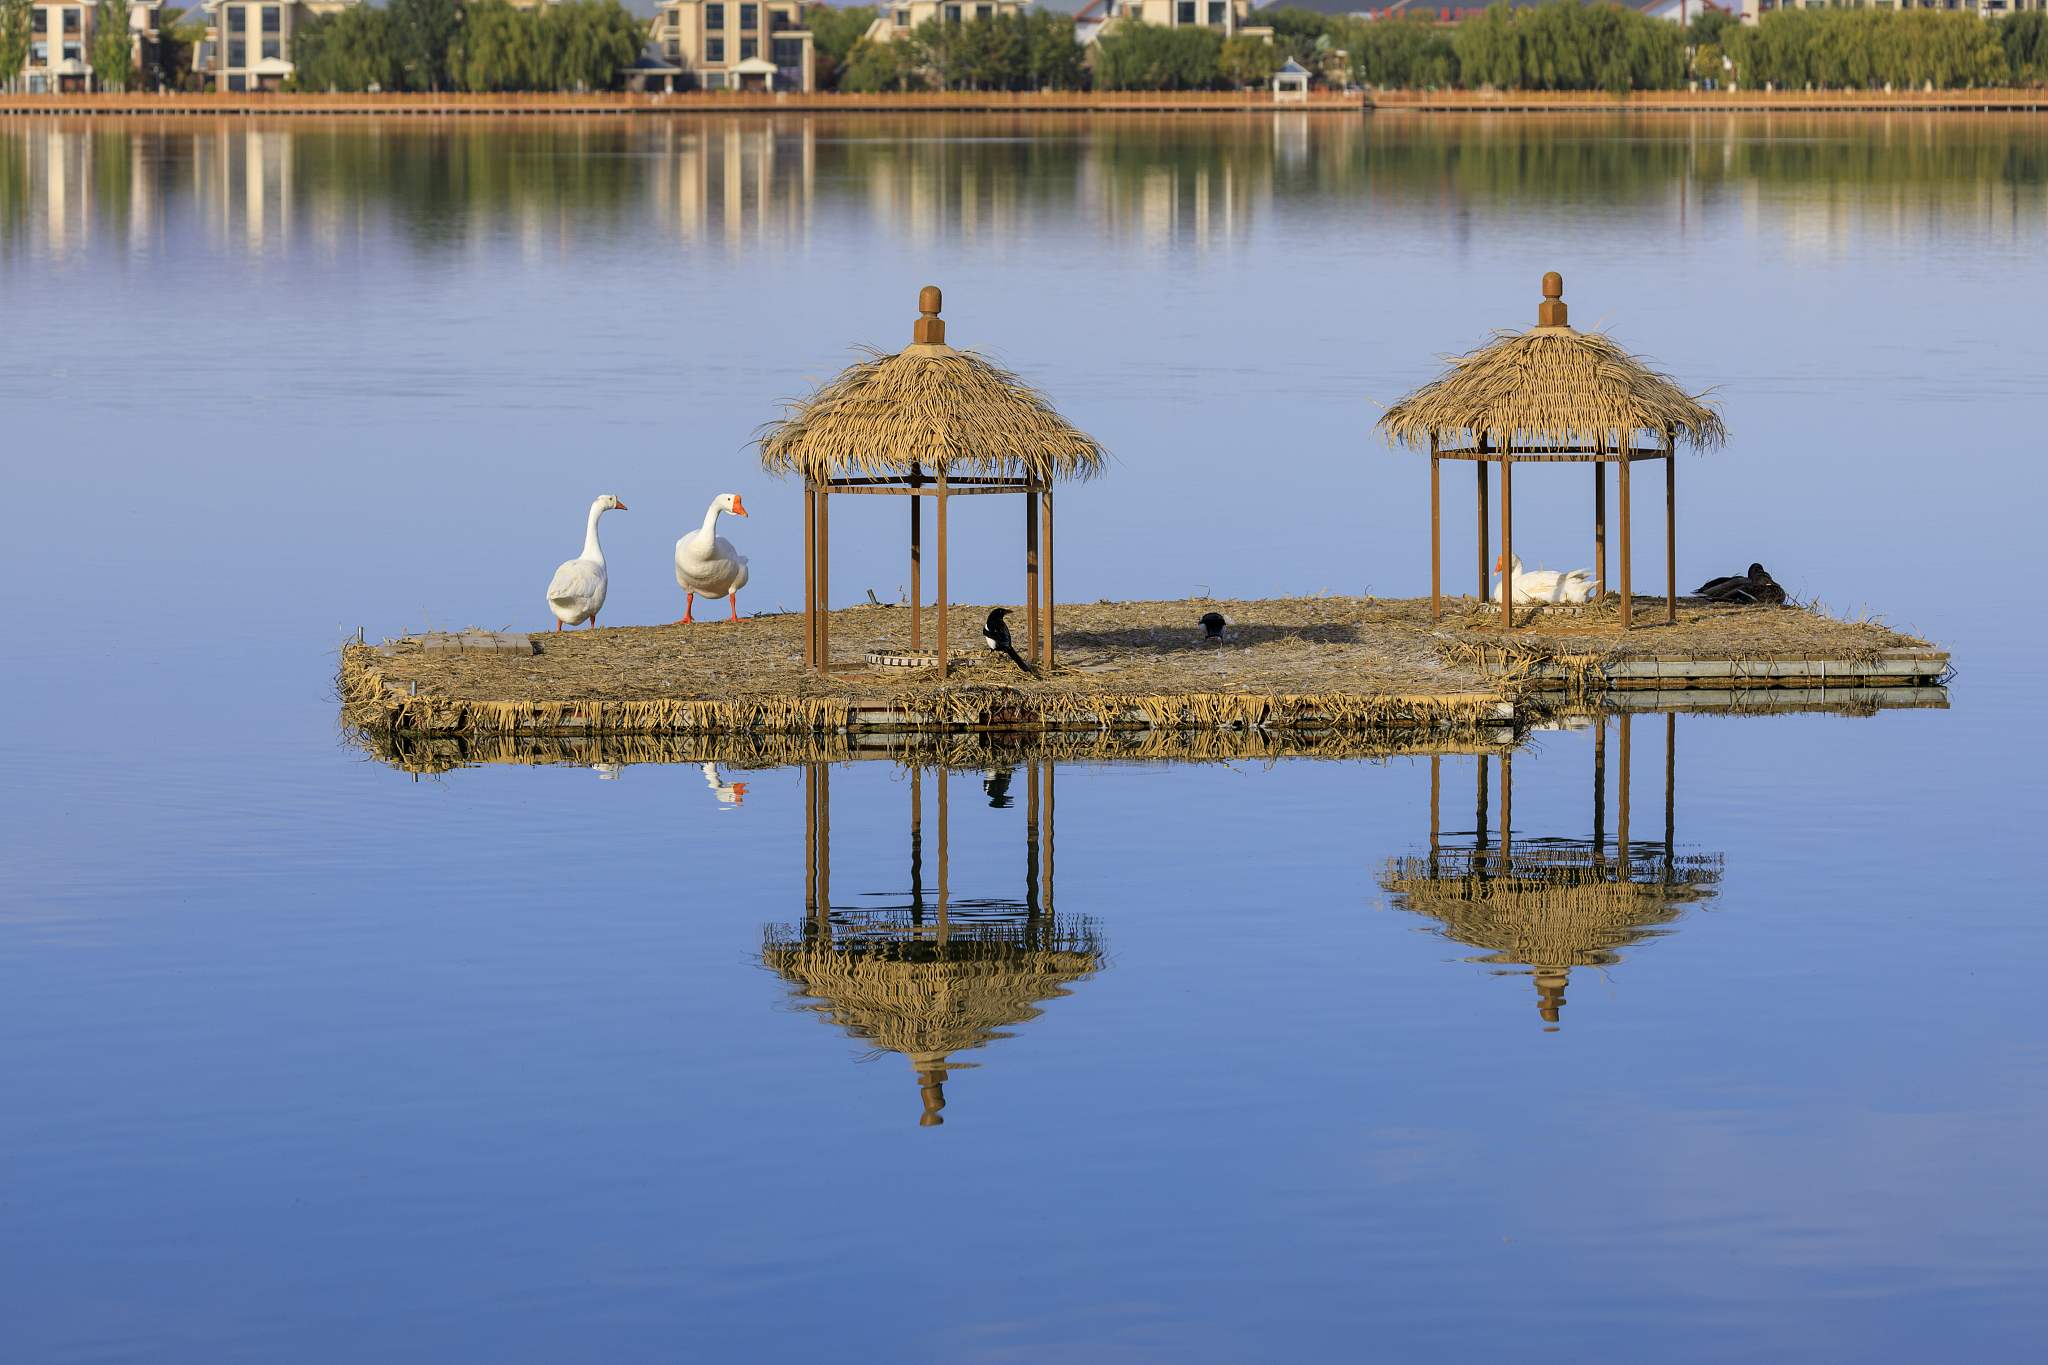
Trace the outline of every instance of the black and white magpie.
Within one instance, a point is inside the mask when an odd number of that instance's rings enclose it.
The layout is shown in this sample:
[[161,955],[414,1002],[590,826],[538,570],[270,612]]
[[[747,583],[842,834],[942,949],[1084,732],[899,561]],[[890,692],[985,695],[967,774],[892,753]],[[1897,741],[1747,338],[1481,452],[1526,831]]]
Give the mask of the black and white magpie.
[[1225,626],[1229,623],[1225,617],[1218,613],[1210,612],[1201,617],[1199,623],[1205,631],[1204,639],[1221,639]]
[[983,636],[986,648],[1004,653],[1021,669],[1036,677],[1036,672],[1021,656],[1016,650],[1008,627],[1003,619],[1008,613],[1009,609],[997,607],[990,612],[985,622]]

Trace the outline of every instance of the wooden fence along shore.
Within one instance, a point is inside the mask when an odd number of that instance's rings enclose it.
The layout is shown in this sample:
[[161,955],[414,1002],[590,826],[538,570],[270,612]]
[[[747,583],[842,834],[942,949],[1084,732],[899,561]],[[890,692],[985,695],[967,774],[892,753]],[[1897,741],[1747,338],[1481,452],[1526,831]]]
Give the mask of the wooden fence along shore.
[[2048,88],[1934,91],[1773,91],[1633,92],[1622,100],[1601,92],[1314,92],[1305,103],[1275,104],[1269,92],[919,92],[894,94],[697,92],[664,95],[627,93],[367,94],[262,93],[0,94],[0,114],[93,115],[459,116],[754,113],[1145,113],[1150,114],[1287,112],[1484,113],[1977,112],[2040,113],[2048,109]]

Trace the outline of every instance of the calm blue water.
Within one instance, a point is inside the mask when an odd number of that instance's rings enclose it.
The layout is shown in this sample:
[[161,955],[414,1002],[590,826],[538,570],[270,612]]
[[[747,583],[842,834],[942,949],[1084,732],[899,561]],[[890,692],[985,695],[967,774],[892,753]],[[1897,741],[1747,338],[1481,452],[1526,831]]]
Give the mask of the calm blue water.
[[[2036,845],[2045,802],[2024,735],[2043,652],[2032,627],[2048,153],[2040,122],[1944,119],[1378,122],[1289,115],[1267,120],[731,120],[468,127],[0,120],[0,389],[15,593],[0,857],[0,1351],[20,1362],[1031,1361],[2006,1361],[2039,1354],[2048,1072]],[[1576,967],[1554,1032],[1526,967],[1495,963],[1381,886],[1387,860],[1427,850],[1429,761],[1058,769],[1056,912],[1095,933],[1103,958],[1002,1040],[954,1055],[942,1126],[923,1128],[917,1072],[817,1016],[762,961],[763,932],[805,919],[805,771],[756,771],[735,809],[693,767],[473,768],[418,783],[342,744],[328,682],[343,631],[542,622],[541,590],[600,491],[633,508],[605,519],[613,624],[674,619],[670,548],[718,491],[744,495],[753,610],[798,598],[797,490],[761,476],[748,437],[859,343],[906,343],[919,285],[943,285],[952,342],[991,345],[1121,461],[1103,481],[1061,495],[1060,591],[1071,600],[1426,588],[1426,462],[1373,441],[1376,412],[1498,327],[1527,326],[1544,269],[1562,270],[1572,311],[1723,402],[1733,445],[1680,465],[1682,587],[1760,557],[1793,592],[1916,627],[1957,652],[1952,710],[1677,722],[1671,799],[1675,853],[1721,859],[1709,892],[1595,966]],[[910,889],[908,779],[875,760],[831,772],[834,905],[903,905]],[[1027,814],[952,777],[948,853],[955,901],[1022,901]],[[1515,840],[1591,838],[1592,733],[1543,731],[1513,765]],[[1581,478],[1517,479],[1517,531],[1554,565],[1583,552]],[[896,590],[895,531],[834,529],[841,591]],[[1634,721],[1634,838],[1664,838],[1664,722]],[[1440,763],[1444,838],[1471,843],[1475,760]],[[1011,564],[957,554],[962,601],[1013,594]],[[924,777],[927,878],[937,778]]]

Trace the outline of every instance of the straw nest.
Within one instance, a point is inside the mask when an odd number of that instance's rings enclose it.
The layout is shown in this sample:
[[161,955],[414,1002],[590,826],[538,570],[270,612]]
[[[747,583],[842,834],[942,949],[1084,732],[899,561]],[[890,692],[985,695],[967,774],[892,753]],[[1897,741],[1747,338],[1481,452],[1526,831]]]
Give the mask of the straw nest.
[[759,442],[764,469],[783,478],[793,473],[815,482],[834,477],[901,477],[920,467],[928,473],[942,469],[999,477],[1029,476],[1035,481],[1090,478],[1103,470],[1109,455],[1097,442],[1065,421],[1041,392],[980,356],[939,344],[918,344],[892,355],[874,351],[802,400],[789,400],[784,419],[763,429]]
[[1596,857],[1590,848],[1536,848],[1514,851],[1502,868],[1497,855],[1484,850],[1458,849],[1388,859],[1377,880],[1396,908],[1433,919],[1432,930],[1444,938],[1487,951],[1481,962],[1552,967],[1601,966],[1619,961],[1618,950],[1663,934],[1689,907],[1712,898],[1721,875],[1720,855],[1689,855],[1618,866],[1613,856]]
[[1626,447],[1642,432],[1660,445],[1667,430],[1679,441],[1703,450],[1723,444],[1728,434],[1718,413],[1700,397],[1687,395],[1671,378],[1653,371],[1604,335],[1559,327],[1538,327],[1522,333],[1498,332],[1492,344],[1463,357],[1449,357],[1449,371],[1388,408],[1376,426],[1388,443],[1427,449],[1432,434],[1458,443],[1486,439],[1495,451],[1510,443],[1518,449],[1579,446]]
[[1012,1035],[1005,1030],[1041,1017],[1040,1003],[1070,994],[1068,985],[1085,980],[1109,964],[1091,920],[1047,920],[1036,925],[983,925],[956,932],[943,944],[930,938],[871,934],[838,944],[807,938],[795,927],[771,925],[764,937],[763,964],[791,983],[794,1007],[811,1012],[878,1048],[918,1056],[972,1049]]

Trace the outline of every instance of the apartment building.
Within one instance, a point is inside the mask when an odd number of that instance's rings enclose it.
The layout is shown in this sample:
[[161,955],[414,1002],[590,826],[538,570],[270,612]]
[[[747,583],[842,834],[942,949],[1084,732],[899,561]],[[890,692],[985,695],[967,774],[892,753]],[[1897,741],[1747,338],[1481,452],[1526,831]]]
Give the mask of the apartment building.
[[936,18],[948,23],[961,23],[972,19],[1015,15],[1024,11],[1028,6],[1015,0],[969,0],[965,3],[953,3],[948,0],[909,0],[909,3],[879,3],[877,17],[864,36],[868,41],[885,42],[908,35],[921,24]]
[[1159,26],[1204,26],[1222,31],[1227,38],[1241,34],[1271,39],[1272,27],[1253,23],[1254,0],[1090,0],[1074,15],[1077,41],[1088,47],[1123,20],[1136,20]]
[[813,35],[804,25],[800,0],[768,4],[757,0],[666,0],[658,6],[652,29],[653,46],[665,65],[648,69],[640,78],[651,89],[655,80],[667,81],[669,90],[712,89],[811,92],[815,89]]
[[339,12],[362,0],[280,0],[276,3],[244,3],[240,0],[201,0],[208,20],[206,39],[194,61],[194,71],[209,79],[215,91],[235,92],[276,91],[295,70],[291,57],[291,43],[294,30],[313,16]]

